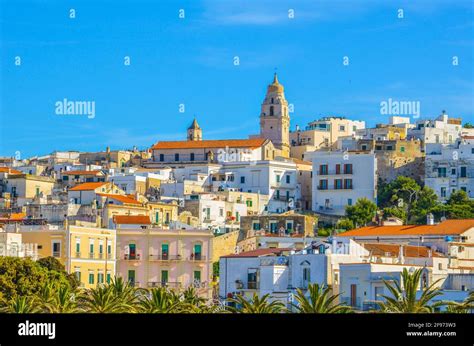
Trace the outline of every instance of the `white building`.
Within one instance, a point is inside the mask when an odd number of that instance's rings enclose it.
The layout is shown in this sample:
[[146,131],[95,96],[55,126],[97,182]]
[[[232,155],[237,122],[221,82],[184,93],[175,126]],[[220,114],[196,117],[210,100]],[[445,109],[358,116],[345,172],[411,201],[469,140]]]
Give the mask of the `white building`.
[[316,151],[308,154],[311,158],[313,165],[312,192],[312,210],[319,213],[339,215],[345,215],[345,207],[355,204],[359,198],[366,198],[376,203],[376,186],[377,182],[376,175],[377,167],[375,154],[373,153],[354,151]]
[[431,143],[438,143],[447,144],[454,143],[463,131],[461,119],[455,118],[451,118],[444,112],[434,120],[418,120],[416,123],[414,128],[408,129],[408,133],[407,138],[410,139],[412,138],[421,140],[424,144]]
[[441,200],[445,200],[449,198],[452,193],[458,190],[464,190],[470,198],[474,198],[474,137],[470,136],[466,136],[459,139],[453,144],[426,144],[425,174],[425,185],[433,189]]

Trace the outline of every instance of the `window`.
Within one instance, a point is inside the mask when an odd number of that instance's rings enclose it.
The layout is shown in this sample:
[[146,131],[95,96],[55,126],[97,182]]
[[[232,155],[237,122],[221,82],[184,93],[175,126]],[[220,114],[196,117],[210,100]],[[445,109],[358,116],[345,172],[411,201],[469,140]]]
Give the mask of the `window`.
[[89,252],[92,256],[94,252],[94,244],[92,240],[90,243],[90,244]]
[[76,250],[76,255],[79,254],[80,254],[80,238],[76,238],[76,245],[75,252]]
[[393,150],[393,146],[389,145],[387,145],[386,150],[392,151]]
[[467,188],[465,187],[461,187],[460,189],[465,192],[467,192]]
[[78,282],[81,283],[81,273],[80,269],[76,269],[75,274],[75,276]]
[[161,246],[161,252],[163,261],[164,260],[168,260],[169,256],[169,245],[165,243],[164,242]]
[[270,116],[273,116],[274,114],[274,107],[272,106],[270,106]]
[[159,222],[159,218],[160,220],[159,216],[159,212],[157,212],[159,211],[155,212],[155,223],[158,224]]
[[328,173],[328,165],[320,165],[319,174],[322,175],[327,175]]
[[192,153],[190,155],[190,161],[194,161],[195,159],[195,155],[196,154]]
[[308,267],[304,267],[303,270],[303,280],[307,285],[310,281],[310,268]]
[[110,255],[111,255],[112,251],[112,243],[111,241],[107,241],[107,254]]
[[247,207],[252,207],[253,203],[251,199],[248,199],[246,202]]
[[97,278],[97,282],[99,283],[103,283],[104,281],[104,274],[102,273],[98,273]]
[[52,245],[53,249],[53,257],[60,257],[61,255],[61,243],[58,241],[54,241]]
[[438,270],[442,270],[443,268],[442,263],[439,263],[438,266]]
[[179,161],[179,154],[177,153],[175,153],[175,161]]
[[352,206],[353,202],[352,203],[352,199],[349,198],[347,201],[347,204],[350,206]]
[[193,275],[193,279],[196,284],[200,284],[201,282],[201,271],[197,270],[195,271],[194,271]]
[[269,225],[270,233],[274,234],[277,233],[277,221],[269,221]]
[[136,251],[136,244],[132,243],[130,244],[129,245],[129,259],[133,260],[136,259],[137,254]]
[[166,285],[168,283],[169,279],[169,271],[167,270],[162,270],[161,273],[161,281],[162,285]]
[[344,182],[344,189],[350,189],[354,188],[352,186],[352,179],[345,179]]
[[440,192],[441,197],[444,198],[446,197],[446,187],[441,187]]
[[352,164],[344,164],[344,174],[351,174],[353,173],[353,169]]
[[403,146],[400,147],[400,152],[405,152],[405,147]]
[[276,176],[276,181],[278,184],[281,180],[281,177],[278,173]]
[[451,175],[456,175],[456,170],[457,169],[453,168],[451,170]]
[[219,216],[222,217],[224,216],[224,210],[225,209],[221,208],[219,210]]
[[245,184],[245,177],[240,177],[240,180],[241,184]]
[[290,197],[290,192],[288,191],[286,191],[286,200],[289,201]]
[[446,167],[441,167],[439,168],[438,169],[438,177],[446,177]]
[[111,273],[109,272],[107,272],[106,276],[106,280],[109,285],[111,281]]
[[366,151],[367,149],[367,145],[362,145],[361,148],[361,150]]
[[103,254],[103,243],[101,243],[103,242],[99,243],[99,254]]
[[344,125],[340,125],[339,127],[339,131],[341,132],[345,131],[345,126]]
[[319,183],[319,189],[322,190],[327,190],[328,188],[328,180],[324,179],[325,180],[320,180]]
[[276,199],[280,199],[280,191],[278,190],[276,190]]
[[94,284],[94,274],[93,272],[89,272],[89,284]]
[[193,253],[195,261],[196,260],[201,260],[202,254],[202,245],[200,244],[195,244],[193,248]]
[[129,282],[133,285],[135,285],[135,270],[128,270],[128,282]]
[[160,154],[159,157],[159,161],[163,162],[164,160],[164,154]]
[[236,212],[236,221],[239,222],[240,220],[240,216],[239,212]]
[[258,221],[253,221],[252,224],[252,229],[255,230],[260,230],[260,222]]
[[343,184],[343,180],[341,179],[337,179],[335,180],[334,181],[334,189],[339,190],[337,189],[342,189]]
[[336,166],[336,174],[340,174],[341,172],[341,165],[340,164],[336,164],[335,168]]
[[465,167],[460,167],[460,177],[464,178],[467,177],[467,167],[463,166]]
[[292,220],[288,220],[287,222],[286,220],[286,229],[289,231],[293,230],[293,222]]
[[253,268],[249,268],[248,271],[247,275],[247,279],[248,289],[257,289],[258,287],[258,269]]
[[286,183],[289,184],[290,184],[291,179],[290,175],[286,175]]

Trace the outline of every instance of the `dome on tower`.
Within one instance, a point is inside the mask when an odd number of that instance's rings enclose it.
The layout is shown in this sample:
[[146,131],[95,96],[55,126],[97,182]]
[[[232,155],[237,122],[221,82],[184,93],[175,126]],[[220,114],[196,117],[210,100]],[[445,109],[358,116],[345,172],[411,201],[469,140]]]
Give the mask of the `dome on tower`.
[[275,73],[274,76],[273,82],[268,87],[268,92],[277,92],[281,93],[285,90],[284,89],[283,85],[280,84],[278,80],[277,73]]

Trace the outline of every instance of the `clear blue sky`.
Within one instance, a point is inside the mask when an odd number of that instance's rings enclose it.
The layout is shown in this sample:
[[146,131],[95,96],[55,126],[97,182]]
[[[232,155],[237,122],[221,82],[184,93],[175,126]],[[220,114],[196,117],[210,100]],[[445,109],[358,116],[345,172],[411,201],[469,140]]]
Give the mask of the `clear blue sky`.
[[[472,122],[474,117],[474,2],[470,0],[447,1],[431,0],[388,1],[286,1],[161,1],[12,1],[0,0],[1,47],[0,52],[0,155],[11,156],[19,150],[22,157],[47,154],[55,150],[103,150],[107,145],[114,149],[145,148],[160,140],[184,139],[187,127],[195,114],[207,139],[244,138],[259,131],[260,104],[276,67],[289,102],[294,104],[291,126],[302,125],[323,115],[337,115],[366,120],[369,125],[388,120],[380,115],[380,102],[389,99],[421,101],[421,117],[434,117],[444,109],[451,115]],[[83,116],[61,116],[55,114],[55,102],[62,99],[96,101],[96,115],[93,120]],[[131,56],[131,66],[124,66],[124,56]],[[452,66],[452,56],[459,56],[459,66]],[[240,66],[233,66],[234,55],[240,57]],[[69,19],[70,9],[76,9],[76,19]],[[288,19],[288,9],[294,9],[295,19]],[[397,9],[404,9],[404,19],[398,19]],[[21,66],[15,66],[15,56],[21,56]],[[185,10],[185,20],[178,17],[180,8]],[[349,57],[349,67],[342,64],[344,55]],[[180,113],[178,105],[185,103],[185,113]]]

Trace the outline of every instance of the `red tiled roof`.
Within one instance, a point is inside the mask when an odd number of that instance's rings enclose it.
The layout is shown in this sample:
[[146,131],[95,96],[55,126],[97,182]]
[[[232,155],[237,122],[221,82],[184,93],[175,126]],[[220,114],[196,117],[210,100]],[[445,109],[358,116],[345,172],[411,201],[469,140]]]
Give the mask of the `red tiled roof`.
[[[361,245],[373,255],[378,256],[398,257],[400,252],[401,245],[397,244],[366,243]],[[403,253],[405,257],[430,257],[429,248],[425,246],[419,246],[403,245]],[[443,255],[435,251],[431,251],[431,257],[444,257]]]
[[125,195],[111,194],[98,193],[97,195],[99,195],[103,197],[110,198],[119,201],[123,203],[130,204],[142,204],[141,202],[135,199]]
[[191,141],[163,141],[159,142],[152,147],[152,149],[198,149],[217,148],[221,148],[223,149],[227,147],[232,148],[258,148],[262,146],[268,139],[256,138],[258,139],[247,139],[225,140],[213,140]]
[[224,256],[221,256],[221,258],[234,258],[257,257],[273,255],[279,255],[284,252],[286,252],[292,250],[291,248],[261,248],[255,250],[244,252],[237,254],[228,255]]
[[63,175],[93,175],[95,176],[100,175],[101,171],[99,170],[88,171],[84,170],[77,170],[75,171],[70,171],[62,172]]
[[337,236],[347,237],[358,236],[399,236],[422,235],[459,235],[474,227],[474,219],[461,219],[457,220],[447,220],[435,225],[407,225],[385,226],[372,226],[364,227],[338,234]]
[[141,224],[145,225],[147,224],[151,224],[151,222],[149,216],[143,215],[115,215],[114,218],[114,223],[119,224]]
[[13,169],[10,167],[0,167],[0,173],[4,173],[17,174],[22,174],[22,172],[18,170],[14,169]]
[[108,182],[87,182],[89,183],[85,183],[75,186],[68,191],[91,191],[96,189],[106,184],[108,184]]

